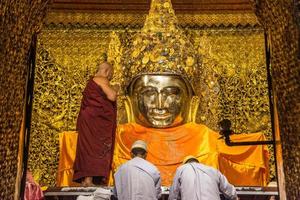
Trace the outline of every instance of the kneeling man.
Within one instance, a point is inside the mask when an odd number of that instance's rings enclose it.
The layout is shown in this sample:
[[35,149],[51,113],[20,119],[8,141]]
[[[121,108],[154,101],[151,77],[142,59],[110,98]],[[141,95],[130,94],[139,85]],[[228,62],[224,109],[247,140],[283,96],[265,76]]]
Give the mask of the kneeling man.
[[149,162],[145,160],[147,155],[147,147],[145,141],[138,140],[134,142],[131,148],[131,155],[132,159],[120,166],[114,176],[115,182],[114,195],[120,200],[157,200],[161,195],[161,180],[160,173],[154,165]]
[[191,156],[187,156],[183,161],[183,165],[178,168],[171,187],[170,190],[169,200],[179,200],[177,199],[186,200],[220,200],[220,193],[222,193],[225,197],[229,199],[234,200],[238,199],[234,186],[229,183],[224,175],[221,174],[221,172],[211,167],[201,164],[195,157]]

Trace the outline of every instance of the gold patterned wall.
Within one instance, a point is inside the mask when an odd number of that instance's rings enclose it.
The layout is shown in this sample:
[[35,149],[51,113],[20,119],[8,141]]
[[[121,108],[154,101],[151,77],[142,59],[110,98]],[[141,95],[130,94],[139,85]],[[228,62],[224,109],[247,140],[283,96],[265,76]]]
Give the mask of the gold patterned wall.
[[[300,83],[299,85],[300,76],[300,2],[291,0],[281,1],[266,0],[264,1],[253,1],[255,11],[269,38],[269,43],[271,54],[272,77],[274,96],[276,99],[275,103],[277,108],[280,134],[280,137],[276,137],[279,145],[275,146],[280,148],[277,152],[279,154],[282,147],[282,155],[283,159],[281,162],[277,160],[280,194],[280,199],[287,199],[296,200],[300,199],[300,133]],[[281,158],[281,154],[276,155]]]
[[46,13],[47,4],[48,0],[30,1],[15,0],[17,1],[2,0],[0,3],[0,86],[0,171],[0,199],[4,200],[18,198],[20,186],[20,181],[17,177],[18,172],[22,172],[22,160],[17,160],[24,155],[22,151],[18,152],[18,146],[24,142],[23,140],[19,141],[20,137],[24,132],[20,133],[24,110],[26,91],[26,77],[28,72],[29,60],[29,52],[31,45],[33,36],[41,26]]
[[[58,161],[58,132],[70,130],[75,130],[76,121],[81,99],[81,93],[89,76],[93,74],[96,66],[96,62],[104,52],[108,52],[109,58],[120,65],[119,58],[122,51],[127,48],[133,37],[140,27],[127,24],[118,26],[106,24],[102,26],[98,24],[90,25],[74,24],[60,24],[48,23],[38,38],[37,59],[35,89],[35,97],[33,109],[33,117],[31,138],[30,159],[29,165],[34,175],[42,185],[54,186]],[[240,25],[236,21],[235,25],[222,26],[219,24],[215,27],[198,24],[200,26],[193,26],[187,23],[184,30],[202,57],[204,69],[200,84],[206,89],[200,95],[200,106],[197,117],[197,122],[205,124],[218,131],[217,122],[225,118],[232,120],[234,131],[238,133],[244,132],[248,133],[262,131],[270,138],[271,134],[268,100],[263,30],[254,25]],[[119,103],[119,113],[118,117],[119,123],[125,123],[126,119],[121,96]],[[114,24],[118,20],[122,22],[123,18],[116,17]],[[121,77],[121,70],[116,74]],[[274,178],[274,167],[272,173]]]
[[93,74],[96,68],[96,62],[106,50],[109,38],[109,31],[82,29],[69,30],[65,29],[55,30],[49,30],[45,29],[38,37],[37,59],[36,75],[34,92],[35,98],[33,107],[31,140],[30,155],[30,168],[34,173],[35,178],[39,179],[42,184],[54,186],[58,161],[58,133],[67,130],[75,130],[76,120],[81,99],[81,93],[89,76]]
[[270,130],[269,103],[267,85],[267,77],[265,60],[264,37],[262,30],[258,29],[248,29],[240,30],[236,29],[220,30],[209,29],[205,30],[192,31],[195,46],[198,50],[199,54],[202,55],[204,68],[204,83],[207,91],[201,94],[202,103],[200,103],[200,108],[198,112],[199,122],[204,123],[216,130],[218,129],[216,122],[225,118],[230,119],[233,123],[233,128],[237,133],[246,132],[257,132],[262,131],[269,135],[266,130]]

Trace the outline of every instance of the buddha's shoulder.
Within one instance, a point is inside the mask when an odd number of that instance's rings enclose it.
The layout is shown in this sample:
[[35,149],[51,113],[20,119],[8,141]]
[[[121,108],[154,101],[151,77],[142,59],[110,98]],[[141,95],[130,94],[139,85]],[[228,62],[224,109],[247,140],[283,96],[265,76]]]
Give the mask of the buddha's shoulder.
[[184,126],[188,128],[200,130],[204,130],[212,132],[216,132],[204,124],[197,123],[191,122],[192,123],[188,123],[184,125]]
[[119,124],[118,127],[117,126],[119,132],[133,131],[136,132],[143,131],[145,128],[146,130],[146,128],[138,124],[134,123],[126,123],[124,124]]

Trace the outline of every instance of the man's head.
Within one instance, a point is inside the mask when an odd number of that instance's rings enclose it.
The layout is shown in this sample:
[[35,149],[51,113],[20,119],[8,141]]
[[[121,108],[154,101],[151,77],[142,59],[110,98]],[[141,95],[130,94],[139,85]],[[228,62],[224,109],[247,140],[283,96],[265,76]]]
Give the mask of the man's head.
[[168,74],[148,74],[146,75],[142,75],[133,80],[131,84],[128,89],[128,94],[131,99],[132,109],[136,122],[140,124],[148,127],[163,128],[174,127],[182,124],[187,122],[189,111],[190,102],[193,95],[192,88],[181,76]]
[[106,62],[101,62],[103,63],[99,64],[97,69],[96,76],[101,76],[107,78],[109,80],[111,80],[113,78],[114,70],[113,66],[110,63]]
[[191,155],[187,156],[183,159],[183,164],[192,163],[194,162],[199,163],[198,159],[195,157]]
[[132,158],[136,157],[140,157],[144,159],[146,158],[147,154],[147,144],[145,142],[141,140],[138,140],[134,142],[131,148],[131,156]]

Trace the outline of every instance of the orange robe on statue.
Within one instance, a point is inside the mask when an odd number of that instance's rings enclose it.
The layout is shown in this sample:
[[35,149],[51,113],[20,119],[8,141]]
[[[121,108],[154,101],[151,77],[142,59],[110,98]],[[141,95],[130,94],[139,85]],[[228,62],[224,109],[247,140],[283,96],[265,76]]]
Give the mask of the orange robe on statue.
[[[202,124],[189,123],[177,127],[165,129],[147,128],[137,124],[129,123],[130,124],[119,125],[116,137],[113,164],[113,168],[114,172],[122,164],[130,159],[130,148],[134,141],[141,139],[147,142],[148,146],[148,151],[147,160],[157,166],[161,173],[162,179],[162,185],[170,186],[176,169],[182,162],[183,158],[187,155],[193,155],[197,157],[201,163],[209,165],[218,169],[226,176],[229,182],[237,186],[265,186],[268,181],[268,162],[269,158],[268,153],[268,148],[262,145],[254,146],[242,146],[228,147],[225,143],[223,139],[217,139],[221,136]],[[231,136],[232,141],[261,141],[265,139],[263,133],[255,133],[253,134],[240,134]]]

